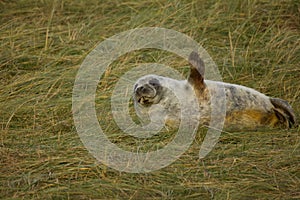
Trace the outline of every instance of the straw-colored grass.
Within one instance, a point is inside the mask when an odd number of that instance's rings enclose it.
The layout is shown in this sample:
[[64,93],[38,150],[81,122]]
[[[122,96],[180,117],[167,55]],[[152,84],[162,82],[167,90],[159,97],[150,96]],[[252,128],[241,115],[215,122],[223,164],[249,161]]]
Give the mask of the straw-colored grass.
[[[133,174],[116,171],[96,161],[85,148],[76,132],[72,116],[72,90],[77,70],[87,54],[100,42],[122,31],[139,27],[163,27],[176,30],[190,36],[203,45],[218,65],[224,81],[243,85],[254,88],[268,95],[288,100],[294,108],[299,119],[300,107],[300,4],[298,0],[273,1],[224,0],[160,1],[128,1],[32,0],[10,1],[0,0],[0,180],[0,198],[7,199],[300,199],[300,141],[299,128],[284,130],[280,129],[223,133],[215,149],[203,161],[197,158],[204,132],[200,130],[194,143],[189,150],[170,166],[150,173]],[[188,73],[187,63],[173,55],[154,50],[153,52],[142,52],[129,54],[122,57],[108,70],[99,87],[96,100],[99,117],[107,135],[116,143],[128,148],[135,148],[136,141],[124,135],[114,124],[110,111],[110,96],[117,79],[135,64],[142,62],[159,62],[164,63],[178,70],[184,75]],[[161,134],[153,139],[154,145],[164,145],[170,138]],[[152,144],[148,142],[146,148],[151,148]]]

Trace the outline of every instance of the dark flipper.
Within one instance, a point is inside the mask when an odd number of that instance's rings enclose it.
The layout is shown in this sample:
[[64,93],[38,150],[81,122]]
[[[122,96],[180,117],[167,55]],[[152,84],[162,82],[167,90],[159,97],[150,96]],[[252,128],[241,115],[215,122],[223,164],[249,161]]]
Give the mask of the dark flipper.
[[294,112],[292,108],[288,103],[287,101],[277,98],[270,98],[271,103],[275,106],[274,110],[277,117],[281,123],[286,124],[286,126],[290,128],[295,125],[297,125],[296,118]]
[[206,87],[204,80],[205,66],[203,61],[199,56],[197,52],[193,51],[190,55],[189,57],[189,61],[191,65],[190,74],[188,78],[188,82],[199,92],[203,91]]

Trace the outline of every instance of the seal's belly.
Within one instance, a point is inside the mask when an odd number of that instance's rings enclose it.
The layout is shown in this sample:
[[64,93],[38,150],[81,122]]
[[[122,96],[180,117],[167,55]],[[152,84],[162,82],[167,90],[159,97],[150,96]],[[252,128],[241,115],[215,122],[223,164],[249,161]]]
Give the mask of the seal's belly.
[[278,118],[277,118],[275,113],[271,111],[267,111],[252,109],[248,109],[244,110],[237,110],[230,112],[226,113],[226,118],[224,126],[225,128],[244,129],[251,128],[251,129],[264,126],[269,126],[273,127],[278,122]]

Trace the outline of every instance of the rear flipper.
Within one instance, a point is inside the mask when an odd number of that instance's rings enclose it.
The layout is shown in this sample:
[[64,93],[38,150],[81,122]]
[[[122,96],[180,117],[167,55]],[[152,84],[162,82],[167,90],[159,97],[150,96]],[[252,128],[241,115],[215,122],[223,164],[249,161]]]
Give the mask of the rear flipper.
[[275,113],[278,119],[280,124],[284,124],[286,127],[290,128],[297,125],[296,118],[294,112],[292,108],[288,103],[287,101],[277,98],[270,98],[271,103],[273,104]]

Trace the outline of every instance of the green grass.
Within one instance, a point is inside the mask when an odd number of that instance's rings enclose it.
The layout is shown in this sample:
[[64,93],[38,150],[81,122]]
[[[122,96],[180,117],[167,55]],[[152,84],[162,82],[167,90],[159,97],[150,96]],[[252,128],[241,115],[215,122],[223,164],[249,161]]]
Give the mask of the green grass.
[[[75,128],[72,116],[72,89],[77,71],[85,57],[98,43],[120,32],[139,27],[162,27],[176,30],[190,36],[203,45],[218,65],[224,81],[243,85],[254,88],[268,95],[285,99],[290,102],[300,119],[300,4],[298,0],[275,1],[220,0],[210,1],[201,0],[183,1],[124,1],[39,0],[28,0],[12,1],[0,0],[0,161],[0,198],[7,199],[300,199],[300,141],[299,128],[288,130],[264,130],[249,132],[223,133],[215,149],[202,161],[197,158],[204,131],[199,131],[197,139],[188,151],[171,165],[158,171],[141,174],[132,174],[116,171],[98,162],[90,155],[81,142]],[[115,142],[125,147],[134,148],[137,141],[124,135],[114,124],[110,111],[110,96],[118,78],[133,66],[142,62],[161,62],[174,68],[184,75],[188,72],[187,63],[176,56],[159,51],[141,51],[124,55],[110,67],[99,86],[96,100],[99,119],[105,128],[106,134]],[[153,145],[164,145],[170,138],[162,134],[154,138]]]

